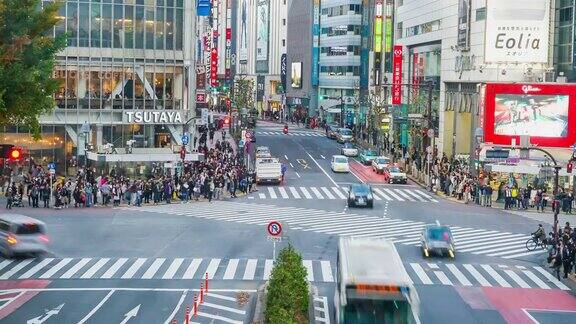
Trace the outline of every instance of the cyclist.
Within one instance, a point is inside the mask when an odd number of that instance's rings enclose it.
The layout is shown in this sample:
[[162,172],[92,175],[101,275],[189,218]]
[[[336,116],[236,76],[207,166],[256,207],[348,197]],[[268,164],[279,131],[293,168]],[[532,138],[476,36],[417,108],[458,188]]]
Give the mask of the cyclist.
[[539,242],[544,243],[546,242],[546,235],[543,227],[541,223],[540,225],[539,223],[538,228],[535,232],[531,233],[534,238]]

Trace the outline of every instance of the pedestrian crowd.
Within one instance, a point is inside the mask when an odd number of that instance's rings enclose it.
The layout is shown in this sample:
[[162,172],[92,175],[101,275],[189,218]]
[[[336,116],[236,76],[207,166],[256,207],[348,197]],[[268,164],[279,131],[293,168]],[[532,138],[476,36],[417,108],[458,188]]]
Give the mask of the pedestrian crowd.
[[563,271],[563,278],[568,278],[568,275],[572,273],[576,276],[576,230],[570,226],[570,222],[566,222],[564,228],[558,229],[558,240],[555,241],[553,233],[550,233],[552,239],[550,242],[551,250],[548,257],[548,262],[555,273],[558,279],[560,279],[560,272]]

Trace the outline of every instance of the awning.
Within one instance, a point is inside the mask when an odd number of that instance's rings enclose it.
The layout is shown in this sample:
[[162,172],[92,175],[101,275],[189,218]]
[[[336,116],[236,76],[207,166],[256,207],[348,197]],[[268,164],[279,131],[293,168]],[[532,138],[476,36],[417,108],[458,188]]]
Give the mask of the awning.
[[[106,154],[102,153],[88,152],[87,157],[90,160],[100,162],[177,162],[181,161],[180,154],[176,153],[141,153],[143,152],[135,153],[120,153]],[[200,153],[187,153],[184,161],[196,162],[194,161],[204,161],[204,154]]]

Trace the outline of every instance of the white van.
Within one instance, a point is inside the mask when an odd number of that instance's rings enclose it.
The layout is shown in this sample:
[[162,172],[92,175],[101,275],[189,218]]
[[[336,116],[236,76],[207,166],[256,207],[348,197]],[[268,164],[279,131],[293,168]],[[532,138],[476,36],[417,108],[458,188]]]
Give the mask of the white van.
[[46,233],[46,227],[44,223],[36,219],[24,215],[14,214],[0,214],[0,250],[6,258],[11,258],[18,254],[31,254],[40,255],[47,252],[48,245],[50,240]]

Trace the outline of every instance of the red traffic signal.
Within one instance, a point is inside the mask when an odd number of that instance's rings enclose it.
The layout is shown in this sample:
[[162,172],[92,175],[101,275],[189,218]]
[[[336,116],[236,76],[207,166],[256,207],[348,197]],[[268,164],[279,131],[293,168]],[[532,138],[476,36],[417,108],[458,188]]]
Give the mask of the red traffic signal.
[[571,160],[567,165],[567,173],[572,173],[573,166],[573,162]]
[[16,147],[13,145],[8,144],[6,145],[2,144],[4,145],[1,145],[2,152],[2,156],[1,157],[6,159],[10,161],[19,161],[23,157],[23,153],[22,148],[18,147]]
[[230,117],[225,117],[224,120],[224,125],[226,126],[230,125]]
[[186,150],[185,146],[182,146],[180,152],[180,158],[183,160],[185,160],[186,154]]

